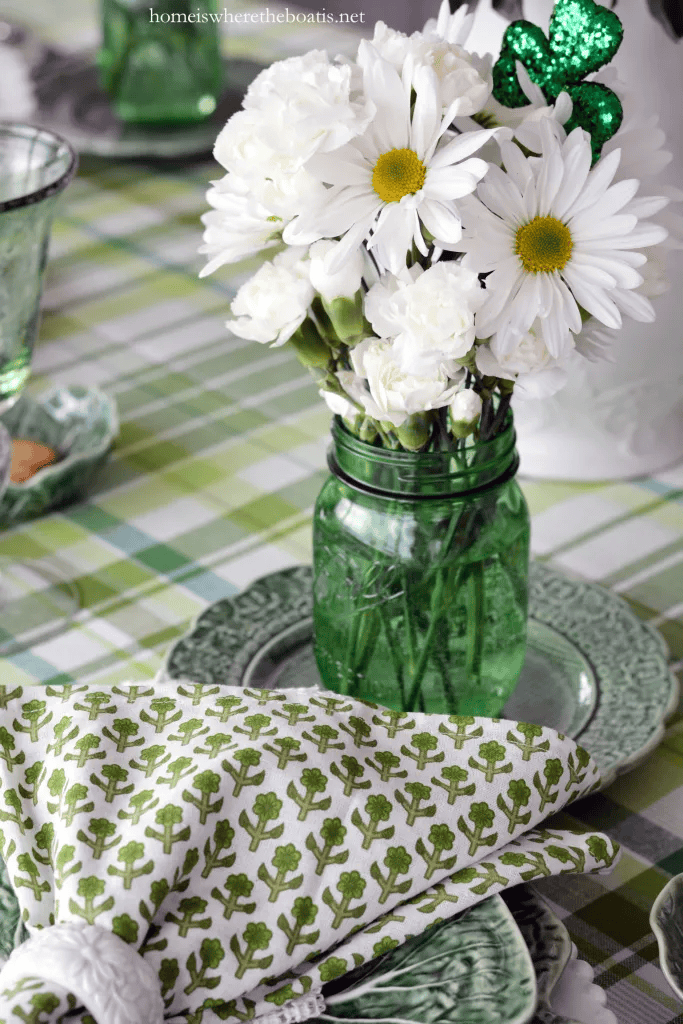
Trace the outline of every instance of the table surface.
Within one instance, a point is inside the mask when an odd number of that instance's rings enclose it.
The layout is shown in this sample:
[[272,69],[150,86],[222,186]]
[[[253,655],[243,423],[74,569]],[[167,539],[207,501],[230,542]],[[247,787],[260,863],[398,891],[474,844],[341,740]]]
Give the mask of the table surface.
[[[93,681],[106,685],[154,677],[168,648],[210,602],[235,593],[264,573],[311,560],[310,522],[313,503],[324,479],[329,416],[309,377],[286,349],[273,350],[230,336],[224,326],[230,296],[255,267],[247,261],[202,281],[196,276],[203,262],[197,255],[207,182],[220,174],[211,161],[178,165],[109,162],[84,157],[54,227],[43,305],[43,321],[30,390],[37,394],[54,384],[99,385],[117,400],[121,426],[116,448],[86,502],[1,534],[0,554],[16,559],[59,557],[76,581],[83,605],[75,625],[61,635],[1,663],[4,685]],[[608,878],[567,876],[538,885],[558,911],[621,1024],[675,1024],[683,1015],[659,968],[656,943],[647,922],[651,903],[671,875],[683,871],[683,706],[672,718],[662,743],[641,767],[571,810],[571,817],[614,836],[623,846],[622,862]],[[683,660],[683,466],[650,479],[616,483],[578,484],[521,481],[533,516],[532,544],[535,556],[619,592],[642,619],[659,628],[669,643],[677,672]],[[267,62],[311,47],[348,50],[352,35],[333,26],[243,26],[225,39],[229,52]],[[3,10],[66,45],[86,45],[95,41],[92,6],[79,0],[60,0],[57,26],[53,0],[3,0]]]

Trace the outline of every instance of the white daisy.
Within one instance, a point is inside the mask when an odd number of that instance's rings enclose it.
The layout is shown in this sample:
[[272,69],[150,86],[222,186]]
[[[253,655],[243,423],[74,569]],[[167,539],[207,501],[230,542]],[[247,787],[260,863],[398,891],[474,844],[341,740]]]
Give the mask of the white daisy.
[[614,343],[618,336],[618,332],[606,328],[591,316],[584,325],[582,330],[575,340],[575,352],[590,362],[616,362],[614,351]]
[[451,13],[449,0],[442,0],[437,19],[430,19],[425,23],[423,34],[433,34],[441,37],[450,43],[462,46],[464,45],[470,33],[474,19],[474,14],[469,13],[469,9],[467,4],[460,5],[455,12]]
[[647,259],[642,253],[631,251],[661,241],[667,231],[644,220],[657,200],[633,199],[640,183],[635,178],[612,184],[620,159],[619,150],[605,156],[591,169],[590,136],[578,127],[561,144],[545,117],[540,121],[543,156],[526,158],[515,144],[507,142],[500,144],[505,171],[492,166],[486,180],[478,189],[478,198],[470,197],[465,208],[467,228],[459,247],[465,254],[464,265],[479,273],[491,272],[486,281],[487,301],[477,316],[477,336],[486,338],[496,333],[500,353],[511,352],[539,317],[544,341],[550,355],[558,359],[566,349],[569,333],[578,334],[582,326],[580,307],[610,329],[621,327],[621,311],[633,316],[635,309],[644,314],[644,299],[633,292],[643,281],[636,269]]
[[[456,136],[447,129],[452,119],[450,110],[443,116],[437,76],[431,67],[418,67],[412,79],[405,73],[403,81],[394,67],[382,58],[365,40],[359,48],[359,60],[363,68],[366,99],[374,104],[376,113],[365,132],[333,152],[316,154],[306,165],[307,170],[330,186],[322,200],[289,224],[283,235],[285,243],[308,244],[320,238],[342,237],[328,266],[332,273],[367,239],[379,265],[395,273],[406,265],[406,257],[413,244],[426,256],[428,251],[423,235],[422,227],[442,246],[455,247],[461,236],[461,218],[455,201],[472,192],[489,167],[480,159],[470,157],[494,134],[487,129]],[[411,116],[411,87],[417,96]]]
[[484,122],[511,128],[516,139],[526,148],[535,153],[539,153],[541,149],[540,122],[542,118],[550,118],[554,129],[561,139],[565,138],[564,132],[556,130],[568,121],[573,111],[573,103],[568,93],[562,91],[553,104],[549,104],[539,86],[533,82],[523,64],[518,60],[516,64],[517,78],[521,88],[530,103],[520,108],[510,108],[500,104],[491,94],[484,107]]

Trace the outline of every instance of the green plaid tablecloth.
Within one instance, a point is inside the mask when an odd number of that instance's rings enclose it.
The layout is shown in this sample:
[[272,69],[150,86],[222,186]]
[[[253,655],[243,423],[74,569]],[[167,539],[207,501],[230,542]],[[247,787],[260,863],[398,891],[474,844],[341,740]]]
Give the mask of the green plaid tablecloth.
[[[2,663],[4,684],[142,680],[154,677],[168,648],[211,601],[235,593],[260,575],[311,559],[310,517],[315,497],[323,481],[329,418],[309,377],[287,350],[273,350],[229,336],[224,326],[229,298],[253,268],[246,262],[200,282],[196,274],[203,262],[197,255],[206,185],[218,170],[207,162],[175,167],[84,159],[54,229],[32,393],[58,383],[97,384],[117,399],[122,427],[114,452],[87,502],[0,534],[0,554],[16,559],[57,557],[72,572],[83,601],[77,622],[66,632]],[[683,713],[678,709],[661,744],[643,766],[572,809],[570,816],[609,832],[625,849],[620,866],[609,878],[565,877],[538,885],[564,919],[582,957],[596,967],[596,978],[621,1024],[675,1024],[683,1016],[661,973],[647,916],[653,900],[671,875],[683,871]],[[619,592],[642,618],[663,631],[678,670],[683,660],[683,466],[650,479],[608,484],[522,483],[533,515],[533,548],[537,557]],[[254,26],[226,38],[228,51],[265,61],[320,45],[336,52],[349,45],[350,34],[326,26]],[[93,42],[93,7],[77,0],[3,1],[3,11],[73,44]]]

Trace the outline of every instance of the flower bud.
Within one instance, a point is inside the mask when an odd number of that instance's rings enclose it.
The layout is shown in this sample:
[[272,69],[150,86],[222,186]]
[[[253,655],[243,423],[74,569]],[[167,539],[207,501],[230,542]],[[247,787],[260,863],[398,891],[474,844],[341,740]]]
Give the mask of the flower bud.
[[337,243],[327,239],[316,241],[310,248],[309,253],[310,260],[309,265],[310,282],[326,303],[339,298],[352,298],[360,291],[363,271],[363,255],[360,249],[347,259],[340,270],[331,274],[327,271],[325,258],[330,251],[336,247]]
[[418,451],[426,445],[429,439],[430,434],[428,417],[423,414],[418,413],[408,417],[401,425],[395,428],[396,433],[401,444],[405,448],[410,451]]
[[463,389],[455,395],[449,407],[449,415],[451,431],[454,437],[463,438],[474,432],[479,421],[482,409],[482,398],[472,389]]
[[294,333],[289,340],[294,349],[300,362],[305,366],[311,368],[327,366],[331,355],[330,350],[318,333],[314,325],[310,319],[306,319]]
[[363,299],[362,292],[358,291],[353,298],[339,297],[330,301],[323,299],[323,305],[338,338],[342,341],[349,342],[358,340],[365,332],[363,314]]

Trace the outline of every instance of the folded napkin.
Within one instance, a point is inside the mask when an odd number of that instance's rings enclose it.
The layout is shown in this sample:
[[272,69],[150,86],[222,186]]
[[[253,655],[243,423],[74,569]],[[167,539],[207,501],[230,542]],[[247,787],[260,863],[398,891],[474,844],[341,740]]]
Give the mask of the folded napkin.
[[324,1011],[323,985],[440,921],[521,880],[570,871],[605,871],[613,864],[618,848],[605,836],[539,828],[548,814],[597,787],[598,769],[584,749],[549,728],[502,720],[400,713],[321,691],[260,691],[177,682],[99,688],[95,685],[0,689],[1,849],[29,936],[0,970],[0,1020],[55,1024],[63,1019],[104,1024],[210,1024],[230,1020],[285,1024],[318,1016]]

